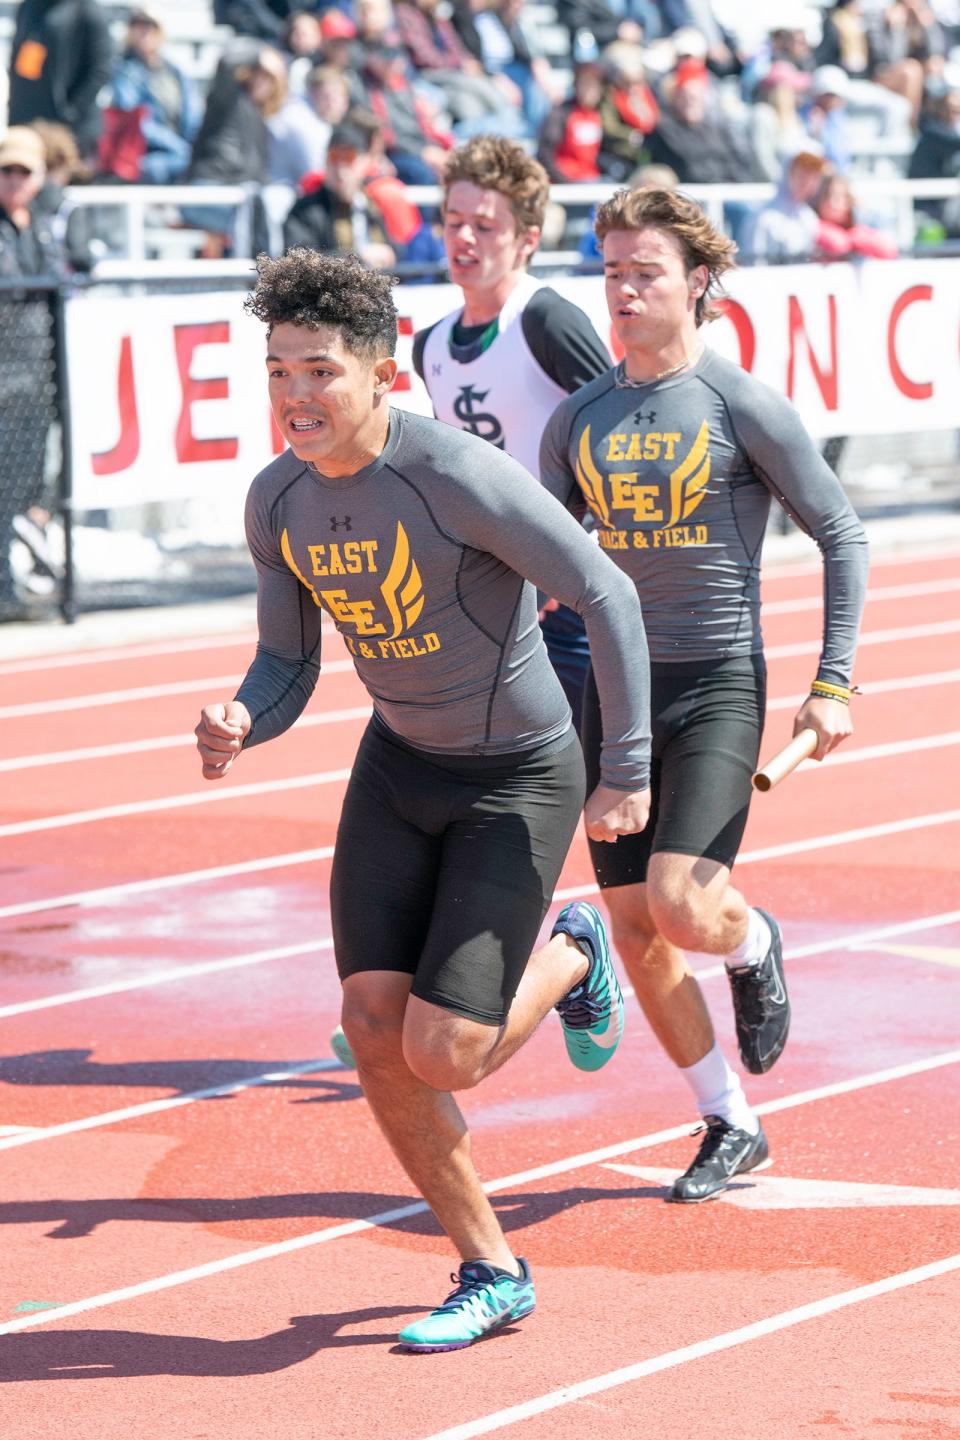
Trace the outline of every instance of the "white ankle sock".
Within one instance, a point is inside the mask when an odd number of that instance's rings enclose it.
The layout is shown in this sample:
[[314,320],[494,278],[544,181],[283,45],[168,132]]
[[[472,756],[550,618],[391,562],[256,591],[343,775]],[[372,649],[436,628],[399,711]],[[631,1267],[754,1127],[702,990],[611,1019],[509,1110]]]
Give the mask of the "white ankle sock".
[[717,1043],[698,1063],[688,1067],[681,1067],[680,1072],[692,1089],[701,1115],[718,1115],[729,1123],[754,1135],[759,1130],[759,1121],[748,1105],[739,1076],[729,1066]]
[[730,969],[757,965],[765,956],[770,946],[772,938],[770,927],[762,915],[751,906],[748,910],[748,927],[745,939],[734,951],[724,957],[724,964]]

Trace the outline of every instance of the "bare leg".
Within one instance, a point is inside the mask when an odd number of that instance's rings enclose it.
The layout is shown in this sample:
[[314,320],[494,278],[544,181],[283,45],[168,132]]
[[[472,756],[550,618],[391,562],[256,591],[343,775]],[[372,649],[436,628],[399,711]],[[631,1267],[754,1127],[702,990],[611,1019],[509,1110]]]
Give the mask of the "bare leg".
[[468,1130],[452,1095],[439,1091],[414,1075],[404,1059],[402,1037],[411,976],[381,971],[357,974],[344,981],[343,1026],[355,1056],[365,1096],[384,1135],[404,1169],[463,1259],[484,1258],[497,1266],[517,1272],[515,1260],[473,1165]]
[[607,890],[604,895],[610,915],[614,943],[641,1008],[658,1041],[675,1065],[685,1068],[702,1059],[714,1045],[714,1031],[701,989],[691,971],[684,952],[657,933],[646,904],[646,885],[634,885]]
[[639,1002],[655,1035],[673,1062],[684,1068],[699,1062],[712,1048],[716,1040],[705,1000],[683,952],[688,949],[715,954],[729,954],[743,941],[747,928],[747,907],[741,894],[731,885],[729,868],[697,857],[661,852],[652,855],[646,884],[614,888],[605,892],[615,943]]
[[583,950],[568,936],[560,933],[531,957],[503,1027],[497,1028],[475,1022],[411,996],[407,1007],[403,1041],[404,1053],[413,1072],[438,1089],[457,1090],[471,1087],[498,1068],[523,1045],[557,1001],[585,976],[589,963]]

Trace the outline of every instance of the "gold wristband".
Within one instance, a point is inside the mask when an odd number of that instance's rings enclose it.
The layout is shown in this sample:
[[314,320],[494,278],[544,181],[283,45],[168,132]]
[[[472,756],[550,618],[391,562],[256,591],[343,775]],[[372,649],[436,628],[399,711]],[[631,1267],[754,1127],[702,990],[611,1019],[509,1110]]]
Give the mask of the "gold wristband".
[[844,703],[848,703],[852,692],[851,688],[839,686],[819,680],[815,680],[810,687],[811,694],[842,701]]

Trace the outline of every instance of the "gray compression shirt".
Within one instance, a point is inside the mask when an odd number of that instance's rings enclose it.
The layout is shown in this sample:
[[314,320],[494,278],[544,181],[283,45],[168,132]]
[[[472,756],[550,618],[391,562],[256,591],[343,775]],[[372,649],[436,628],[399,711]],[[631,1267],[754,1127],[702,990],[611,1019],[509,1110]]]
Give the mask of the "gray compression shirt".
[[287,451],[256,477],[249,493],[246,514],[247,538],[258,573],[258,653],[237,695],[254,719],[247,746],[272,738],[293,724],[313,690],[320,667],[321,608],[333,617],[382,723],[408,744],[428,752],[487,755],[524,751],[562,735],[570,726],[570,711],[541,639],[533,583],[584,615],[605,720],[602,780],[616,790],[645,789],[649,776],[649,692],[646,642],[636,590],[574,520],[517,462],[476,437],[436,421],[393,408],[386,446],[376,460],[351,476],[328,479]]
[[824,627],[818,679],[849,686],[866,585],[867,538],[837,479],[806,432],[794,407],[771,389],[708,349],[696,365],[678,376],[638,388],[621,388],[616,368],[560,403],[546,428],[541,447],[541,479],[548,490],[578,515],[588,506],[597,519],[600,545],[635,582],[642,604],[651,661],[693,661],[746,655],[761,650],[759,575],[761,550],[772,497],[818,543],[824,561]]

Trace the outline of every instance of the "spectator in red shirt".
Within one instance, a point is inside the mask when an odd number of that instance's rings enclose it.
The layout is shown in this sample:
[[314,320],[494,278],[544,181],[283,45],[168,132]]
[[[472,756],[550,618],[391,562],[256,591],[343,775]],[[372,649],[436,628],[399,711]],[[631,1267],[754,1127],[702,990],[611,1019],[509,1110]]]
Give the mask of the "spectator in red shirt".
[[552,109],[541,127],[538,143],[538,158],[555,182],[595,181],[603,177],[599,164],[603,137],[601,107],[605,92],[605,74],[602,65],[595,61],[581,61],[574,67],[572,98]]
[[859,222],[857,218],[853,194],[849,183],[843,175],[830,172],[823,180],[813,203],[819,221],[816,236],[817,251],[826,258],[841,258],[853,255],[895,259],[899,252],[896,242],[881,230]]

